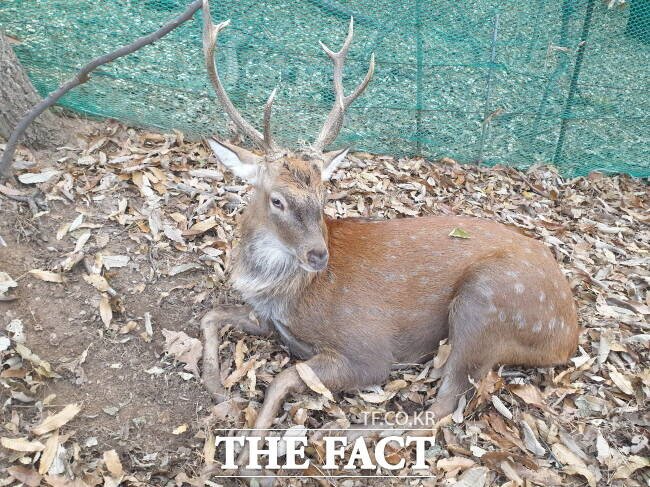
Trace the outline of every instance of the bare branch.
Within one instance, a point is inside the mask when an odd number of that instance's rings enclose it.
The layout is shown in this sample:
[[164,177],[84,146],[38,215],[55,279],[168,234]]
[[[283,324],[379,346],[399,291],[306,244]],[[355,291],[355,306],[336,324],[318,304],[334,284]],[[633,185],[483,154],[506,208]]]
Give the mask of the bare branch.
[[10,176],[11,164],[18,142],[30,123],[48,108],[55,104],[62,96],[75,87],[88,81],[90,73],[100,66],[131,53],[158,40],[192,17],[202,4],[202,0],[194,0],[184,12],[154,32],[138,39],[132,43],[92,60],[82,68],[74,77],[66,82],[30,110],[17,124],[8,141],[0,163],[0,179]]
[[334,104],[320,132],[313,145],[314,149],[321,151],[336,139],[344,120],[344,115],[345,111],[353,101],[363,93],[373,76],[375,67],[375,58],[373,53],[371,56],[369,68],[364,78],[361,82],[350,95],[346,96],[344,92],[343,81],[343,70],[348,52],[353,38],[354,28],[354,19],[351,17],[347,36],[341,48],[338,52],[334,52],[327,47],[324,43],[319,41],[320,45],[332,61],[334,66],[333,83],[335,98]]
[[208,0],[203,0],[203,47],[207,70],[212,84],[224,110],[228,116],[242,133],[247,136],[257,145],[267,152],[272,152],[278,149],[271,140],[267,141],[265,137],[247,121],[243,117],[234,105],[227,94],[219,76],[216,64],[215,55],[218,36],[219,32],[230,24],[230,19],[215,25],[211,18]]

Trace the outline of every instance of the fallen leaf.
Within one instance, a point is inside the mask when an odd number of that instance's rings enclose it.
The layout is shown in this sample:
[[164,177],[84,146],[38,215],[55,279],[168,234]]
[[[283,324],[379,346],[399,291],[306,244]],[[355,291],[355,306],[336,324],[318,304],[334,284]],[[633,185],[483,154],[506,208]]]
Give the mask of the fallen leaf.
[[324,396],[331,401],[334,400],[331,392],[321,381],[310,366],[304,362],[300,362],[295,365],[298,374],[305,384],[312,390]]
[[81,408],[77,403],[73,403],[67,405],[64,409],[57,413],[48,417],[40,424],[32,429],[32,432],[38,436],[59,428],[64,425],[80,412]]
[[99,310],[102,321],[106,327],[110,326],[112,318],[112,310],[110,302],[110,297],[106,294],[102,294],[99,304]]
[[187,424],[183,424],[179,426],[172,431],[172,434],[177,435],[179,435],[187,431],[188,427],[188,425]]
[[597,483],[597,479],[593,472],[589,469],[583,460],[564,445],[559,443],[554,443],[551,447],[554,455],[561,463],[565,464],[563,470],[570,474],[578,474],[585,477],[590,487],[596,487]]
[[462,474],[458,478],[457,482],[453,484],[453,487],[484,487],[487,481],[487,478],[489,471],[486,467],[475,467],[467,470]]
[[59,446],[59,431],[55,430],[53,434],[50,436],[46,442],[44,451],[40,459],[39,468],[39,474],[43,475],[47,473],[50,468],[55,457]]
[[103,265],[108,269],[125,267],[130,262],[130,257],[126,255],[102,255]]
[[47,282],[58,283],[63,283],[63,276],[59,273],[37,269],[33,269],[28,272],[32,275],[37,278]]
[[547,408],[541,393],[535,385],[531,384],[525,384],[523,385],[512,385],[508,386],[508,389],[517,396],[519,397],[527,404],[533,405],[543,409]]
[[19,481],[30,487],[37,487],[40,485],[42,477],[37,472],[32,469],[29,469],[22,466],[13,466],[6,469],[6,472]]
[[458,238],[467,239],[471,238],[469,234],[465,231],[459,228],[455,228],[450,232],[449,236],[452,237]]
[[611,379],[618,388],[624,393],[628,395],[634,395],[634,389],[631,382],[627,377],[616,370],[612,365],[608,364],[609,371],[609,375]]
[[446,472],[457,470],[465,470],[475,465],[475,462],[471,459],[463,457],[455,456],[448,458],[443,458],[437,461],[436,466],[437,470],[442,470]]
[[193,372],[198,378],[200,374],[198,366],[198,361],[202,358],[203,346],[201,341],[195,338],[190,337],[183,332],[179,332],[163,329],[162,332],[165,338],[165,351],[179,361],[185,363],[185,369]]
[[18,284],[5,272],[0,272],[0,298],[5,293],[12,287],[17,287]]
[[0,440],[0,444],[5,448],[16,451],[27,452],[35,452],[42,451],[45,447],[42,442],[36,441],[30,441],[25,438],[12,438],[2,437]]
[[491,399],[491,400],[496,410],[508,419],[512,420],[513,416],[509,409],[508,409],[498,396],[492,394]]
[[103,457],[106,467],[113,477],[121,477],[124,473],[122,465],[119,456],[115,450],[108,450],[103,453]]
[[229,388],[240,381],[248,372],[252,368],[257,364],[257,356],[254,356],[243,364],[242,363],[242,367],[235,369],[223,382],[224,387]]
[[101,292],[107,292],[111,288],[109,284],[106,279],[102,276],[98,274],[86,274],[82,277],[86,282],[90,284],[94,287]]
[[39,173],[25,173],[18,176],[19,181],[24,184],[34,184],[46,182],[55,176],[59,175],[61,171],[53,170],[43,171]]
[[626,461],[625,464],[618,468],[613,475],[613,479],[624,479],[628,478],[638,469],[650,467],[650,459],[643,457],[634,455],[632,456],[626,457]]

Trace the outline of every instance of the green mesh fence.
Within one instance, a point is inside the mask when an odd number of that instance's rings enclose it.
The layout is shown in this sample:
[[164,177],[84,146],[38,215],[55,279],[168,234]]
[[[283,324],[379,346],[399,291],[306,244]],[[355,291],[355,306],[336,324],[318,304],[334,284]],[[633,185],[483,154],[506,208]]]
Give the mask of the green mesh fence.
[[[538,163],[554,162],[568,176],[596,170],[650,177],[650,0],[465,0],[347,0],[212,0],[213,20],[233,19],[220,38],[219,66],[232,100],[249,119],[260,124],[263,103],[274,86],[280,87],[274,115],[274,134],[281,143],[294,145],[312,141],[332,104],[331,67],[317,40],[337,48],[344,38],[350,14],[356,19],[356,34],[345,71],[348,90],[365,74],[371,52],[377,53],[376,76],[365,94],[352,105],[336,145],[352,144],[356,149],[397,155],[450,156],[462,162],[510,165],[523,168]],[[205,72],[201,50],[201,14],[154,45],[99,69],[90,82],[67,95],[61,104],[87,114],[111,117],[136,125],[181,130],[195,137],[225,131],[225,121]],[[0,2],[0,28],[20,41],[14,48],[41,93],[47,93],[91,59],[154,30],[184,9],[188,0],[4,0]]]

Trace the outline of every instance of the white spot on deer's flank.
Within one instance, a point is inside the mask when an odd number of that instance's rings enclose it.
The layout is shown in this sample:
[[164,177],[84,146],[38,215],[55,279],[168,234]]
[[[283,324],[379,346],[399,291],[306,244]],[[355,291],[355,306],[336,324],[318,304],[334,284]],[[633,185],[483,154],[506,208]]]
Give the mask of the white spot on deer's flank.
[[527,247],[524,250],[525,253],[529,254],[533,253],[533,250],[531,248]]
[[506,317],[506,313],[504,311],[500,311],[498,316],[500,321],[502,322],[505,321]]
[[510,277],[513,278],[515,278],[519,276],[520,275],[516,272],[512,271],[506,271],[505,274]]
[[540,331],[542,326],[541,322],[538,322],[533,326],[532,331],[537,333],[538,332]]
[[545,301],[546,297],[544,292],[540,292],[539,299],[540,303]]
[[556,324],[557,324],[557,320],[554,318],[553,318],[549,320],[548,325],[549,329],[551,329],[555,328]]
[[524,285],[520,283],[516,283],[514,287],[515,291],[517,294],[521,294],[524,292],[525,288],[525,286]]
[[514,316],[514,319],[516,324],[519,329],[522,329],[525,325],[526,324],[524,319],[523,314],[521,311],[517,311]]

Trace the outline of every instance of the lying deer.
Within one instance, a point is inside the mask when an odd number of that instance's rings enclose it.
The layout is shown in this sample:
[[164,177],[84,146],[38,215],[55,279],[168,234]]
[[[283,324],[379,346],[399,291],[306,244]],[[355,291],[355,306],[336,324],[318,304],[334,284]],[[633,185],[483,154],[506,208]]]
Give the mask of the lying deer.
[[[372,221],[361,219],[327,219],[323,213],[327,193],[324,185],[344,159],[348,149],[324,153],[324,149],[336,139],[347,107],[364,91],[374,72],[374,56],[363,80],[349,96],[344,94],[342,79],[344,62],[353,37],[353,21],[341,50],[335,53],[320,43],[334,64],[334,105],[310,150],[301,154],[281,149],[272,141],[270,123],[274,91],[265,106],[263,134],[246,122],[225,93],[214,60],[217,35],[229,22],[213,25],[204,0],[204,49],[209,75],[222,105],[237,128],[264,151],[264,156],[214,138],[207,140],[217,158],[236,175],[252,184],[255,190],[240,222],[241,240],[233,256],[232,284],[250,307],[216,309],[203,317],[203,329],[230,323],[252,334],[265,335],[275,328],[292,353],[305,361],[326,387],[336,392],[385,382],[394,364],[427,359],[442,339],[448,337],[451,348],[435,403],[430,407],[437,419],[452,413],[461,395],[470,389],[470,379],[478,380],[497,364],[549,366],[566,362],[577,347],[578,328],[571,288],[547,247],[496,222],[477,218],[441,216]],[[294,365],[278,373],[267,389],[265,399],[253,429],[269,429],[286,395],[307,390]],[[465,231],[471,238],[454,238],[449,235],[456,227]],[[259,323],[248,319],[250,308],[259,316]]]

